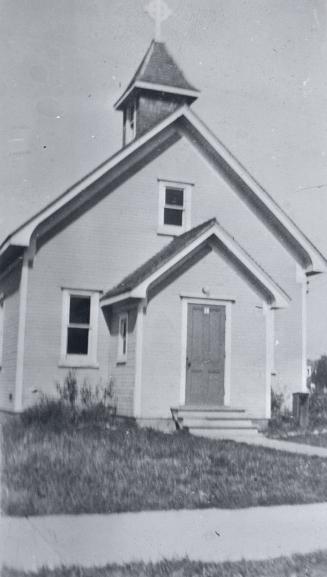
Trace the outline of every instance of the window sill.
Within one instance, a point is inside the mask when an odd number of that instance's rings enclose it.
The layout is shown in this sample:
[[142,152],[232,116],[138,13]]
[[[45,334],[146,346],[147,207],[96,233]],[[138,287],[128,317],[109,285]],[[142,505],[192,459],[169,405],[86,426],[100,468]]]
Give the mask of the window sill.
[[63,358],[59,360],[58,367],[61,368],[76,368],[95,369],[99,369],[99,363],[93,361],[89,359],[80,359],[76,360],[76,359]]
[[162,226],[158,227],[157,232],[158,235],[173,236],[178,236],[182,234],[188,230],[184,227],[174,226],[170,226],[166,225],[168,226]]

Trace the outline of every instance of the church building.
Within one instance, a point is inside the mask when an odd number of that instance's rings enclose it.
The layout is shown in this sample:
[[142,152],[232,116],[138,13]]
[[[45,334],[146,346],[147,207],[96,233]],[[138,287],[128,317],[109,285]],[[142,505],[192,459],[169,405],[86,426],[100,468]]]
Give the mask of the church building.
[[306,390],[306,328],[308,279],[326,271],[326,259],[268,193],[192,110],[192,105],[200,96],[200,92],[188,81],[163,42],[153,40],[133,78],[114,107],[122,116],[122,148],[9,235],[0,246],[0,409],[19,413],[36,401],[39,393],[53,395],[55,382],[63,382],[69,370],[76,370],[77,381],[93,384],[113,382],[118,414],[155,426],[182,424],[199,433],[205,430],[248,429],[270,417],[271,387],[277,387],[288,395]]

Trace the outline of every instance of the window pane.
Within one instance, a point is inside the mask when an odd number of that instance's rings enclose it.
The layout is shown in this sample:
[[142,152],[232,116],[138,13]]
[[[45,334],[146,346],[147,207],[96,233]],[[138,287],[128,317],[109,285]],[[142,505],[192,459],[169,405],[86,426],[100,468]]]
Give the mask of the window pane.
[[122,350],[124,357],[126,354],[126,344],[127,346],[126,335],[123,340],[123,345]]
[[127,325],[127,320],[126,318],[122,318],[120,324],[120,332],[122,343],[121,345],[122,349],[122,354],[125,355],[126,355],[126,345]]
[[165,225],[169,225],[182,226],[183,212],[182,210],[166,208],[164,210],[164,223]]
[[67,353],[67,354],[86,355],[88,354],[88,341],[89,329],[85,328],[68,328]]
[[166,204],[179,206],[183,206],[183,205],[184,189],[172,188],[167,187],[166,190]]
[[91,300],[89,296],[85,297],[77,296],[70,296],[70,305],[69,322],[79,324],[89,324],[90,320],[90,300]]
[[123,338],[127,337],[126,336],[127,328],[127,322],[126,318],[122,318],[124,319],[121,319],[120,328],[120,333]]

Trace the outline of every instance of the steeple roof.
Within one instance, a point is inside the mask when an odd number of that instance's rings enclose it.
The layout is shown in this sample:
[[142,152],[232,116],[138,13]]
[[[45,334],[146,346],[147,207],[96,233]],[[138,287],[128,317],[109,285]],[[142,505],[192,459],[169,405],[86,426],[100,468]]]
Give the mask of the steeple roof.
[[169,53],[164,43],[155,41],[153,40],[133,78],[131,84],[138,80],[158,84],[163,84],[178,88],[189,90],[196,90],[186,79],[183,73],[178,66]]
[[115,105],[115,109],[120,109],[126,99],[135,88],[142,88],[152,90],[156,90],[188,96],[193,100],[197,98],[199,92],[194,86],[190,84],[177,64],[169,53],[164,43],[153,40],[150,45],[142,61],[129,84],[123,94]]

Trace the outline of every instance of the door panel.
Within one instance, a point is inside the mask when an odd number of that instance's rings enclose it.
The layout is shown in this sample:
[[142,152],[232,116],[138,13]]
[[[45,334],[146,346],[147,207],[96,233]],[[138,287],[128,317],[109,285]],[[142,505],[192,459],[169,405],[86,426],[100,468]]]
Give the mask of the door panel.
[[186,370],[186,403],[207,405],[214,404],[223,404],[224,400],[224,376],[225,354],[225,307],[221,305],[193,304],[188,304],[188,313],[187,351]]

